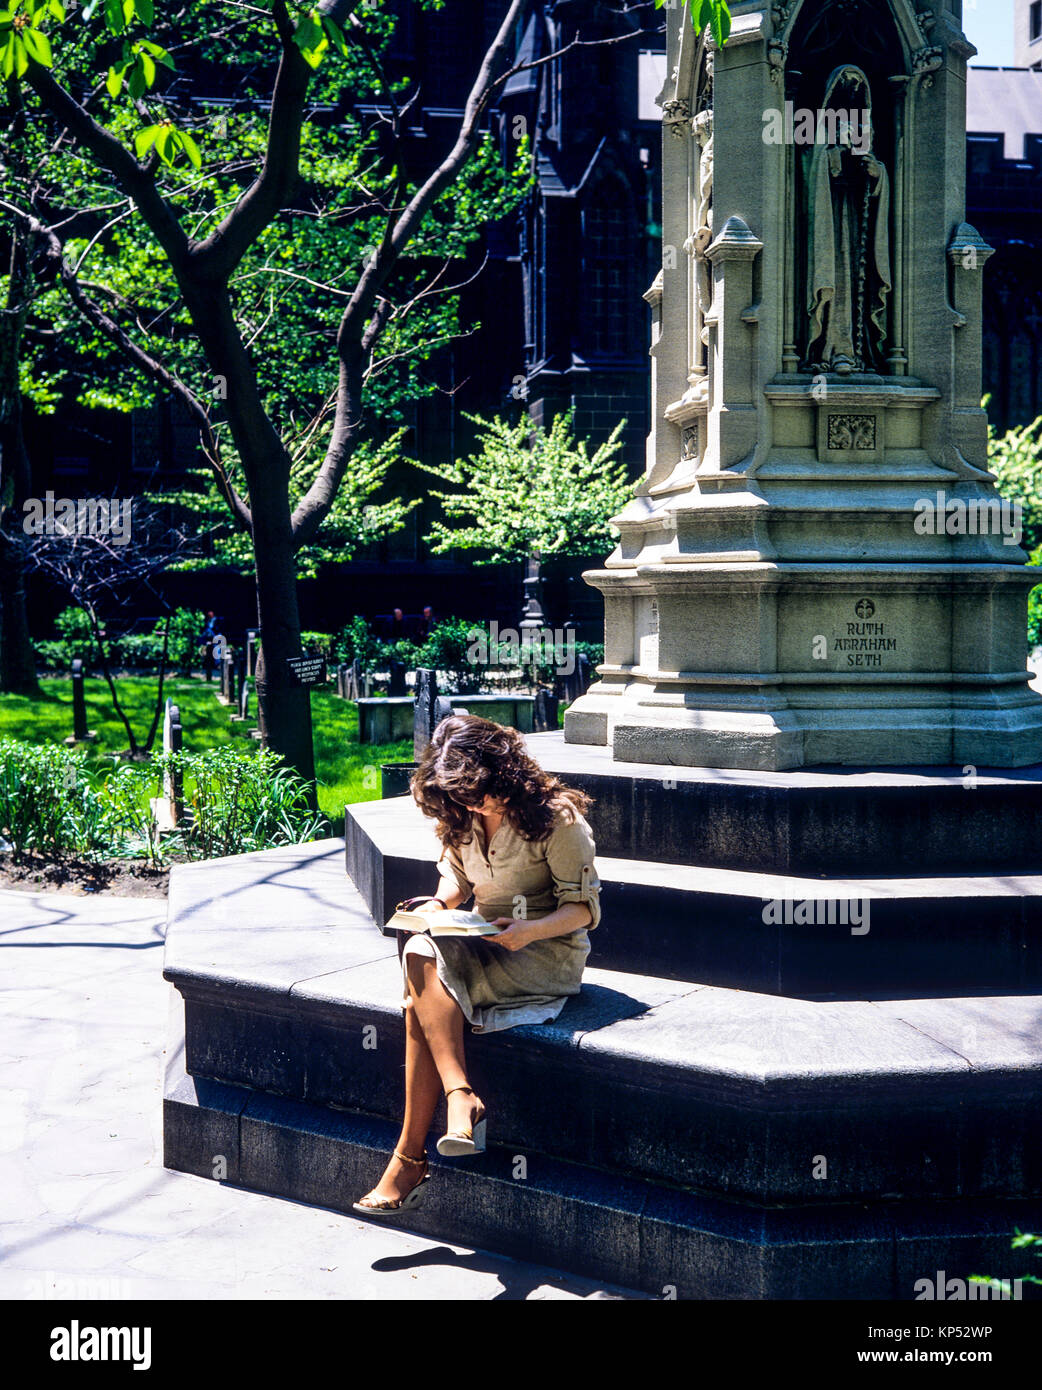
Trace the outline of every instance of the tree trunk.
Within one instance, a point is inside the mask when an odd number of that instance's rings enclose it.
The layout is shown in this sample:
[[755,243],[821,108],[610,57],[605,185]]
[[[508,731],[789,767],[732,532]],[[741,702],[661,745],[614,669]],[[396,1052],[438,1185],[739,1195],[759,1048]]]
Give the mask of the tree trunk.
[[23,504],[30,490],[30,465],[23,434],[23,408],[19,376],[21,335],[25,320],[29,278],[27,250],[21,239],[15,238],[12,246],[8,300],[0,313],[0,692],[39,696],[34,650],[27,621],[24,574]]
[[[5,535],[0,535],[0,692],[33,696],[40,694],[35,662],[35,654],[27,618],[24,575],[24,542],[10,539]],[[0,523],[6,531],[22,519],[20,512],[14,516],[4,511]]]
[[310,690],[294,685],[286,659],[302,656],[295,551],[292,540],[286,498],[270,495],[266,498],[251,495],[255,555],[258,623],[261,633],[255,683],[258,700],[258,721],[264,746],[277,752],[308,785],[311,808],[317,808],[310,695]]

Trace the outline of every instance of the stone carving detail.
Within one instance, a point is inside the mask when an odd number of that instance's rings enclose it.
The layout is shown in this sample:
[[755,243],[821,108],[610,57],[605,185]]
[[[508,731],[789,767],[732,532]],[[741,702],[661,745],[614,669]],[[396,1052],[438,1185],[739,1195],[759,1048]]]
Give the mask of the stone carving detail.
[[699,432],[697,426],[689,426],[682,429],[682,459],[686,461],[695,458],[697,453],[698,437]]
[[912,64],[913,76],[923,78],[923,87],[928,88],[933,85],[932,73],[940,69],[943,64],[944,51],[942,47],[934,46],[918,50],[912,57]]
[[[872,149],[870,84],[863,70],[853,65],[838,67],[827,81],[822,110],[838,112],[839,118],[824,132],[828,138],[803,154],[806,172],[808,361],[814,370],[844,374],[877,368],[886,335],[887,300],[892,287],[889,244],[889,174]],[[867,113],[868,127],[855,130],[844,113]]]
[[772,81],[776,84],[780,82],[788,55],[789,43],[778,40],[771,40],[768,45],[767,55],[771,68],[770,76]]
[[874,416],[858,415],[830,415],[828,419],[828,429],[827,446],[829,450],[843,450],[872,451],[876,450],[876,421]]
[[712,188],[713,184],[713,130],[711,109],[700,111],[692,123],[698,147],[698,155],[692,212],[692,232],[685,241],[684,248],[692,259],[691,273],[693,326],[690,369],[688,380],[691,388],[685,395],[686,400],[707,398],[708,389],[707,366],[708,332],[706,321],[712,302],[712,269],[705,255],[713,236]]
[[691,113],[689,102],[682,98],[673,98],[663,104],[663,121],[675,139],[682,139],[689,128]]

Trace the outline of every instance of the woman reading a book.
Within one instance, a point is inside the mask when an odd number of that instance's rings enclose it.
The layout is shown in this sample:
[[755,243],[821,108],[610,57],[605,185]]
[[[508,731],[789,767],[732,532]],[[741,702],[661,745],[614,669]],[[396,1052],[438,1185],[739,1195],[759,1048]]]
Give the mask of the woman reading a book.
[[416,910],[455,931],[450,913],[473,897],[476,914],[499,931],[487,936],[459,927],[460,935],[409,934],[402,953],[406,1031],[405,1112],[398,1144],[377,1186],[354,1206],[367,1214],[387,1215],[418,1206],[428,1174],[425,1144],[441,1094],[447,1096],[448,1128],[436,1146],[443,1155],[462,1157],[485,1150],[485,1107],[468,1083],[464,1051],[464,1022],[478,1033],[555,1020],[569,997],[578,994],[590,946],[588,932],[601,921],[593,835],[584,815],[592,799],[546,772],[528,755],[518,731],[472,715],[454,715],[440,721],[411,781],[412,794],[424,813],[435,820],[441,847],[438,893]]

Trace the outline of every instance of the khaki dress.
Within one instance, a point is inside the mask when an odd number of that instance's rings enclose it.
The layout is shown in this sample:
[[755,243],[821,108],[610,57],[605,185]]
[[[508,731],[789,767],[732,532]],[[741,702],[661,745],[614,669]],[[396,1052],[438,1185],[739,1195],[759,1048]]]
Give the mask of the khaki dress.
[[440,980],[459,1005],[475,1033],[492,1032],[523,1024],[549,1023],[558,1017],[568,997],[579,993],[584,965],[590,949],[588,932],[600,922],[599,881],[594,863],[595,845],[588,822],[580,815],[569,821],[566,813],[557,812],[551,834],[542,841],[526,841],[505,818],[487,846],[481,816],[473,813],[471,838],[457,849],[445,846],[436,866],[444,878],[454,879],[463,895],[462,906],[474,895],[474,910],[491,921],[501,916],[533,920],[546,916],[564,902],[585,902],[592,913],[591,923],[564,936],[534,942],[515,952],[478,938],[409,936],[402,952],[403,973],[410,953],[435,958]]

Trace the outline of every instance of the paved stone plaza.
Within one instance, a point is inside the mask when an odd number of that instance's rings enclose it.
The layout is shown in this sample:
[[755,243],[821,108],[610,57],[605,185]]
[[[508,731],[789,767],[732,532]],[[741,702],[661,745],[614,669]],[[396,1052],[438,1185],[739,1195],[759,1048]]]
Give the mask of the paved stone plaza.
[[0,1298],[199,1299],[570,1299],[633,1295],[542,1268],[163,1169],[162,1152],[162,1079],[170,986],[161,978],[166,902],[0,892],[4,1011],[0,1053],[6,1073],[16,1079],[0,1097],[0,1223],[3,1227]]

